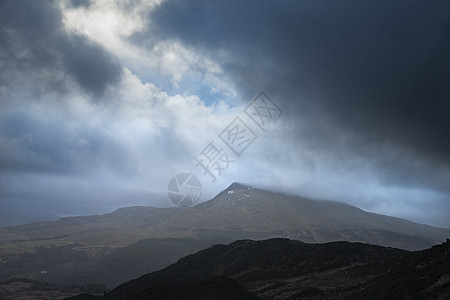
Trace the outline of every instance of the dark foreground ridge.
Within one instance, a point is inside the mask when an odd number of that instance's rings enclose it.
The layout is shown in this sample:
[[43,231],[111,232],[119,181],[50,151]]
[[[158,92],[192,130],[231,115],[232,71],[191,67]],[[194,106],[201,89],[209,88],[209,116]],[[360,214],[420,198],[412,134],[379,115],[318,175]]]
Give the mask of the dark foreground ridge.
[[148,274],[119,286],[104,296],[105,299],[285,299],[450,299],[450,240],[426,250],[411,252],[403,250],[360,243],[336,242],[321,244],[309,244],[293,240],[276,238],[262,241],[242,240],[226,245],[216,245],[181,259],[176,263],[162,270]]

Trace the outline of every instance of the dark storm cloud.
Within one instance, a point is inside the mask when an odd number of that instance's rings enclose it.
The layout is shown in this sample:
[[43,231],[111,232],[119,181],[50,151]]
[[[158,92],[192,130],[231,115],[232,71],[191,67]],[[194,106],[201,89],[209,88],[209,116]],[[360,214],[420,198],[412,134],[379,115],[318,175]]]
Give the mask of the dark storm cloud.
[[70,124],[60,116],[56,116],[49,113],[44,116],[37,117],[29,111],[23,109],[19,111],[14,111],[0,115],[0,163],[1,173],[14,174],[22,172],[29,174],[62,174],[66,176],[89,174],[94,169],[104,169],[121,174],[135,173],[135,169],[126,145],[121,141],[111,136],[100,128],[96,128],[88,125],[82,127],[73,125],[83,122],[72,119]]
[[[95,95],[99,95],[110,84],[116,83],[120,78],[122,70],[119,64],[112,55],[100,46],[84,36],[64,31],[61,14],[58,8],[50,1],[1,1],[0,6],[0,51],[2,59],[1,63],[5,70],[20,70],[26,74],[27,70],[39,71],[43,73],[47,72],[50,78],[41,84],[45,86],[50,85],[54,88],[65,83],[57,77],[58,73],[66,73],[76,80],[83,89]],[[7,82],[12,79],[2,78],[2,82]],[[2,77],[10,74],[6,71]]]
[[101,93],[109,83],[117,83],[121,74],[121,67],[111,56],[106,50],[88,40],[84,36],[73,35],[63,49],[66,54],[66,61],[69,72],[74,75],[83,88],[96,94]]
[[[339,128],[351,138],[345,146],[352,151],[370,158],[386,182],[409,185],[422,183],[450,192],[450,140],[448,132],[450,125],[450,18],[450,1],[333,1],[167,1],[150,15],[152,37],[179,39],[187,44],[213,53],[222,49],[229,51],[231,58],[225,63],[237,80],[257,90],[269,90],[288,111],[285,117],[290,119],[292,126],[297,126],[297,138],[309,137],[311,142],[325,149],[338,142],[339,135],[332,136],[328,133],[330,126]],[[142,32],[133,38],[141,42],[150,33]],[[312,129],[301,129],[305,119]],[[379,151],[386,143],[390,147],[389,151]],[[418,158],[427,163],[415,163]]]

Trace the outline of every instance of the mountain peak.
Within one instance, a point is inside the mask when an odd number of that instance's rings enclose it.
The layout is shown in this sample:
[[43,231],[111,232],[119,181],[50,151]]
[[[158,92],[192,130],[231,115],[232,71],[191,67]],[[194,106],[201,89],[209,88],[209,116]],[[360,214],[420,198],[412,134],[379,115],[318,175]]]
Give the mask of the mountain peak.
[[[219,193],[214,199],[220,198],[222,196],[226,194],[229,194],[238,191],[246,190],[250,190],[254,188],[250,186],[242,183],[237,182],[233,182],[229,187]],[[200,205],[204,205],[206,203],[210,203],[212,201],[207,201],[203,203]]]
[[237,182],[233,182],[225,191],[236,190],[251,189],[252,187],[248,185],[241,183]]

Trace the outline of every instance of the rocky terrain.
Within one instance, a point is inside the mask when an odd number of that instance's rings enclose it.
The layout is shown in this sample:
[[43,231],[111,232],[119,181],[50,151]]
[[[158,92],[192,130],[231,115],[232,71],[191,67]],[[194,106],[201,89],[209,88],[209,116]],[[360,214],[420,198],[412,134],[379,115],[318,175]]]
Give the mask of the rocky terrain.
[[263,299],[450,299],[450,240],[426,250],[413,252],[392,248],[359,243],[335,242],[320,244],[309,244],[286,239],[271,239],[262,241],[240,240],[228,245],[217,245],[181,259],[176,263],[162,270],[141,277],[119,286],[106,295],[105,299],[244,299],[258,298]]

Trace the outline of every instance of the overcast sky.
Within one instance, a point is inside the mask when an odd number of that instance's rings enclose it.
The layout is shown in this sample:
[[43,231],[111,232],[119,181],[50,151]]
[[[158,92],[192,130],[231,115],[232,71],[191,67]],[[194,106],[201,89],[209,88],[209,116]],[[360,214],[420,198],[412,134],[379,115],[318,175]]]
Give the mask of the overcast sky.
[[[173,206],[166,196],[168,182],[176,174],[186,172],[196,174],[203,186],[202,202],[209,199],[235,181],[313,198],[341,201],[369,211],[407,218],[420,223],[450,227],[450,27],[450,2],[443,0],[419,1],[412,0],[272,1],[138,1],[74,1],[11,1],[0,1],[0,211],[22,210],[67,215],[103,213],[125,206],[136,205]],[[279,108],[263,129],[244,112],[245,108],[263,90]],[[223,140],[236,116],[251,130],[252,142],[237,156]],[[212,167],[217,181],[195,162],[211,144],[221,149],[222,174]],[[245,147],[248,136],[240,140]]]

